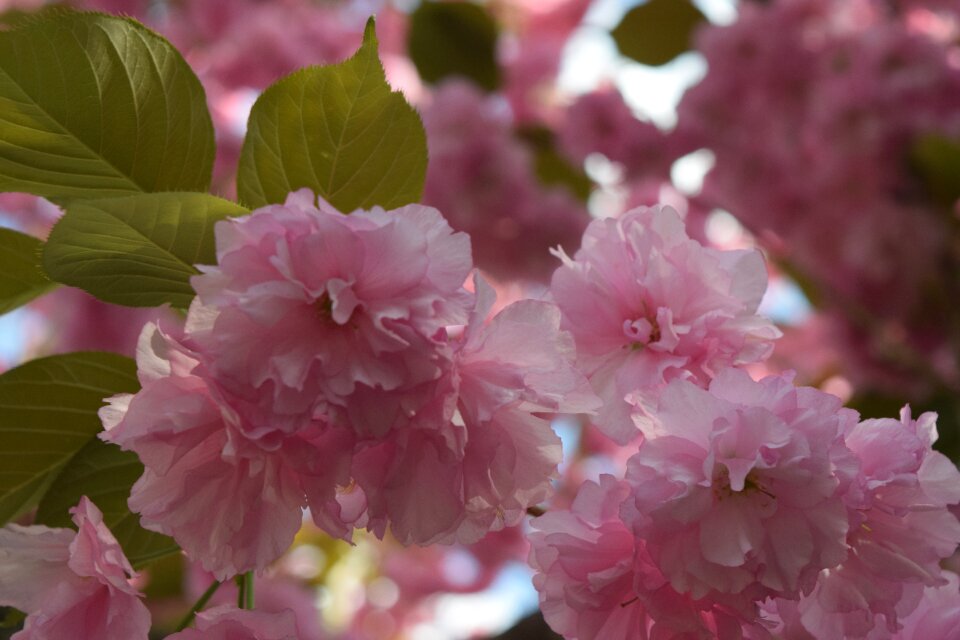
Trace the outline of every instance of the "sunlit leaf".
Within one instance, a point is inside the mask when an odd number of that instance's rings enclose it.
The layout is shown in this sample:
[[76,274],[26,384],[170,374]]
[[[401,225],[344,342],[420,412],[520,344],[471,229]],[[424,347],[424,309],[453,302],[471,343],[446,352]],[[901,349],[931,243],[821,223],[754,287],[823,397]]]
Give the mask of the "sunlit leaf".
[[59,282],[82,288],[104,301],[131,306],[156,306],[166,303],[182,308],[188,307],[194,293],[190,285],[190,277],[199,273],[194,264],[214,264],[216,260],[213,227],[216,222],[228,216],[243,215],[247,210],[232,202],[202,193],[157,193],[90,201],[78,201],[68,206],[65,215],[52,230],[43,252],[43,264],[50,277]]
[[306,68],[282,79],[267,89],[253,106],[240,159],[237,182],[240,201],[252,207],[283,202],[289,192],[306,186],[344,212],[378,205],[391,209],[420,200],[427,162],[426,138],[419,116],[400,94],[390,90],[377,51],[377,43],[372,19],[367,25],[362,45],[354,56],[340,64]]
[[0,191],[21,191],[55,199],[96,198],[130,193],[181,190],[205,191],[209,185],[214,155],[214,137],[203,88],[180,54],[169,42],[132,19],[62,10],[45,12],[38,18],[20,20],[15,29],[0,32]]

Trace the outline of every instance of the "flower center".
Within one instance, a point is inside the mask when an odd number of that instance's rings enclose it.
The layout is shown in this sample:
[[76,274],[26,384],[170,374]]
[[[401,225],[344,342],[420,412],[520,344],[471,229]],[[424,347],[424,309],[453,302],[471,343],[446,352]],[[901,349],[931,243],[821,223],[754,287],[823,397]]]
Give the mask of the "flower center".
[[719,464],[714,468],[712,487],[713,493],[716,499],[720,501],[736,495],[743,496],[749,496],[755,493],[761,493],[772,499],[777,497],[767,489],[761,481],[758,473],[754,470],[750,471],[744,479],[744,485],[742,491],[734,491],[731,486],[728,469],[725,465]]
[[[355,329],[357,324],[350,322],[356,318],[356,306],[352,309],[350,315],[341,323],[334,315],[334,304],[332,299],[328,293],[325,292],[313,302],[313,306],[316,317],[321,321],[321,323],[330,327],[349,326]],[[338,309],[342,309],[342,300],[341,305]]]
[[321,296],[314,301],[313,306],[316,314],[319,319],[326,324],[330,324],[334,323],[332,314],[333,310],[333,303],[328,294],[325,291]]
[[641,317],[632,321],[628,319],[623,321],[623,330],[624,334],[630,341],[630,348],[633,350],[639,350],[650,344],[658,342],[661,338],[661,330],[655,318],[649,319],[645,317]]

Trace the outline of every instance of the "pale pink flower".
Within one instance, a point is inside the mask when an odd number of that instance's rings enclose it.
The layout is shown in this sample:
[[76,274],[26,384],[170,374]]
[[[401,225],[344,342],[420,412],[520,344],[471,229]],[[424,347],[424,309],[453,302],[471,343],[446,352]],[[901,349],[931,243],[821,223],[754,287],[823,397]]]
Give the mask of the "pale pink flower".
[[464,323],[470,296],[462,287],[471,267],[469,237],[452,231],[438,211],[415,204],[388,212],[380,208],[343,215],[322,201],[317,208],[313,194],[303,189],[290,195],[284,205],[267,206],[247,216],[217,223],[218,267],[203,267],[204,274],[192,279],[199,296],[191,311],[191,336],[202,348],[219,383],[239,397],[256,397],[261,410],[271,412],[275,428],[288,432],[309,423],[314,416],[323,415],[362,433],[381,434],[393,425],[371,412],[352,411],[354,402],[367,403],[366,389],[400,394],[399,405],[418,405],[424,400],[424,386],[440,378],[445,356],[437,337],[446,325]]
[[106,429],[100,437],[137,453],[146,469],[133,488],[129,504],[145,528],[171,535],[189,555],[222,580],[251,569],[262,569],[288,548],[301,524],[301,509],[306,502],[298,473],[290,465],[285,454],[292,449],[301,456],[311,449],[308,439],[271,441],[272,451],[253,445],[246,435],[255,429],[245,424],[245,418],[222,402],[211,383],[196,375],[197,355],[184,347],[179,338],[152,324],[144,328],[138,351],[138,371],[142,388],[137,394],[113,396],[99,413]]
[[912,612],[901,620],[902,629],[892,636],[892,640],[930,640],[934,639],[955,640],[960,637],[960,582],[956,573],[944,572],[942,586],[925,588],[920,602]]
[[629,486],[606,475],[600,477],[600,484],[586,481],[579,491],[570,511],[552,510],[533,521],[534,533],[529,536],[531,547],[529,562],[536,572],[533,582],[539,593],[541,611],[552,628],[570,640],[590,640],[597,638],[620,640],[644,636],[649,625],[645,609],[639,602],[621,606],[635,599],[634,580],[635,537],[619,518],[620,505],[629,495]]
[[936,438],[936,414],[926,413],[913,421],[909,407],[904,407],[900,420],[888,419],[866,420],[855,426],[846,436],[846,443],[860,461],[859,485],[847,498],[853,516],[847,540],[849,555],[839,567],[822,573],[812,594],[800,602],[798,609],[802,623],[815,637],[873,638],[876,632],[894,633],[900,628],[899,619],[913,611],[924,588],[943,585],[940,562],[954,553],[960,541],[960,523],[947,507],[960,501],[960,472],[945,456],[930,449]]
[[468,514],[467,525],[461,529],[460,541],[473,543],[489,530],[495,530],[517,523],[529,507],[546,499],[551,492],[550,482],[562,457],[560,442],[547,421],[534,412],[565,413],[592,412],[599,404],[582,374],[574,367],[575,349],[572,335],[560,329],[561,317],[556,305],[542,301],[524,300],[509,305],[484,325],[484,319],[494,303],[493,290],[478,278],[476,282],[477,304],[455,357],[455,369],[459,379],[459,409],[468,431],[464,463],[464,491]]
[[[530,535],[531,549],[529,562],[536,571],[534,586],[539,590],[541,610],[550,626],[569,640],[600,640],[669,639],[707,640],[713,638],[742,638],[746,628],[753,628],[756,611],[751,603],[730,598],[728,602],[707,599],[697,600],[676,592],[651,561],[642,542],[636,538],[619,516],[622,503],[630,498],[631,486],[608,475],[601,475],[599,484],[589,481],[583,484],[570,510],[552,510],[533,521],[534,533]],[[762,628],[755,628],[753,637],[765,637]]]
[[463,484],[462,452],[452,449],[442,435],[433,429],[408,428],[392,432],[372,445],[356,452],[353,458],[352,481],[356,486],[351,486],[347,495],[360,503],[364,513],[357,523],[382,538],[389,527],[392,536],[404,545],[415,544],[424,545],[452,541],[465,516]]
[[249,610],[242,610],[224,605],[197,614],[194,628],[190,628],[167,636],[167,640],[301,640],[294,615],[290,610],[277,613],[271,613]]
[[752,250],[722,251],[704,247],[687,236],[681,218],[669,207],[637,208],[616,219],[594,220],[586,230],[582,247],[572,259],[560,252],[563,264],[554,274],[550,289],[564,317],[563,327],[572,333],[576,341],[578,363],[605,404],[596,420],[601,429],[622,444],[637,436],[626,397],[641,405],[648,401],[651,393],[673,378],[687,378],[704,387],[723,368],[755,362],[766,357],[780,333],[769,320],[755,314],[768,280],[761,253]]
[[[315,523],[331,535],[349,539],[354,528],[366,528],[381,538],[389,530],[402,545],[476,541],[489,531],[518,523],[529,507],[547,498],[561,455],[560,444],[543,413],[591,411],[598,404],[587,382],[574,365],[574,340],[560,328],[560,313],[551,303],[521,300],[485,322],[494,301],[490,287],[478,282],[476,297],[462,286],[470,265],[468,237],[453,233],[435,210],[415,205],[390,212],[376,209],[343,216],[304,191],[292,194],[285,205],[266,207],[246,217],[217,224],[219,264],[193,280],[200,298],[191,306],[184,329],[148,325],[141,337],[138,359],[141,392],[114,397],[100,413],[107,431],[102,437],[138,454],[146,467],[128,502],[147,528],[172,535],[186,552],[220,579],[270,564],[289,546],[301,522],[301,509],[308,506]],[[452,323],[466,326],[453,341],[447,329]]]
[[678,591],[699,598],[713,594],[745,594],[755,601],[772,596],[795,598],[801,593],[810,593],[821,570],[834,567],[846,558],[849,518],[843,500],[856,472],[856,462],[841,437],[857,417],[855,412],[841,408],[839,399],[811,388],[795,388],[788,377],[770,377],[754,382],[745,371],[731,368],[721,372],[706,391],[687,380],[675,380],[663,390],[638,452],[628,462],[627,479],[633,490],[623,513],[661,571]]
[[146,640],[150,627],[150,616],[137,591],[129,582],[134,573],[119,544],[104,523],[100,510],[85,495],[70,512],[79,530],[55,529],[37,525],[28,527],[10,525],[0,530],[0,604],[14,607],[28,614],[24,629],[12,637],[16,640],[101,640],[105,638],[122,638],[126,640]]
[[488,321],[487,317],[495,303],[495,292],[484,280],[475,277],[476,305],[472,311],[461,343],[457,345],[454,361],[459,383],[460,402],[466,419],[470,421],[485,421],[499,408],[510,405],[527,412],[577,413],[590,411],[598,407],[599,403],[580,371],[575,367],[576,349],[573,337],[569,332],[561,329],[562,319],[560,309],[553,303],[535,300],[521,300],[508,305]]
[[559,311],[550,303],[524,300],[508,306],[487,323],[483,322],[494,301],[491,288],[477,280],[478,302],[462,338],[454,347],[453,367],[446,387],[432,410],[414,418],[408,426],[369,446],[361,446],[353,459],[353,477],[366,499],[370,528],[379,535],[389,525],[392,535],[402,543],[475,542],[488,532],[518,523],[529,507],[546,499],[551,492],[550,482],[562,457],[560,443],[547,421],[536,413],[592,411],[597,402],[581,374],[573,366],[574,351],[571,337],[560,329]]

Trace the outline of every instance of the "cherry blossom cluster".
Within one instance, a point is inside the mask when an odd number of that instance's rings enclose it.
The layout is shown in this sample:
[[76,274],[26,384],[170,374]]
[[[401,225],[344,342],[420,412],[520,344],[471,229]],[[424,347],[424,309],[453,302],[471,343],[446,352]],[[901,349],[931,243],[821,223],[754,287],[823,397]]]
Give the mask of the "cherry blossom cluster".
[[560,312],[551,303],[529,300],[514,303],[486,322],[494,300],[492,289],[476,278],[474,293],[462,287],[472,269],[468,236],[453,232],[437,211],[417,204],[388,212],[378,208],[343,215],[305,190],[290,195],[287,202],[216,224],[218,267],[207,267],[192,281],[198,294],[183,326],[154,324],[145,327],[137,354],[142,391],[114,397],[102,411],[106,439],[138,454],[147,469],[133,489],[129,504],[145,527],[172,535],[187,553],[220,579],[268,565],[290,546],[307,506],[315,523],[333,536],[349,539],[354,528],[365,528],[382,537],[388,529],[403,544],[476,541],[487,532],[518,522],[529,507],[547,498],[561,453],[559,441],[541,413],[591,411],[598,404],[583,376],[574,367],[574,339],[560,328]]
[[604,403],[596,418],[600,429],[633,449],[622,480],[607,474],[582,486],[569,509],[556,509],[535,520],[530,559],[544,615],[553,628],[571,640],[647,638],[915,638],[907,629],[960,621],[960,592],[944,590],[957,579],[939,568],[960,543],[960,523],[948,508],[960,502],[960,473],[947,458],[931,449],[937,437],[934,414],[862,421],[836,397],[812,388],[795,386],[790,374],[753,379],[743,366],[768,355],[777,329],[755,313],[767,281],[762,258],[754,251],[716,251],[687,238],[680,218],[668,208],[634,210],[619,219],[592,222],[580,251],[554,274],[552,291],[578,346],[578,362]]
[[[936,202],[917,175],[916,149],[930,136],[954,140],[960,133],[960,70],[955,62],[960,9],[956,3],[886,2],[879,0],[780,0],[742,3],[736,22],[723,26],[706,26],[698,32],[697,46],[710,68],[704,79],[685,93],[678,108],[678,125],[672,140],[678,154],[707,147],[716,159],[704,182],[702,198],[734,215],[767,246],[802,275],[821,296],[831,324],[834,348],[841,351],[844,369],[858,388],[888,389],[920,399],[931,390],[929,377],[920,376],[890,344],[905,343],[939,376],[955,385],[959,375],[948,339],[949,323],[929,320],[947,315],[958,290],[950,274],[957,269],[951,238],[949,204]],[[865,321],[883,330],[864,331]]]

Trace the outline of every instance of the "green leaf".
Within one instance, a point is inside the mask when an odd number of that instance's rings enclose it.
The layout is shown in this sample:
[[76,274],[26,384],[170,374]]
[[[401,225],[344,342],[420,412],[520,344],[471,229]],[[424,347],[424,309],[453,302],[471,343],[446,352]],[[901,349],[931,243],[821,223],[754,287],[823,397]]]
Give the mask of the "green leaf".
[[237,182],[240,201],[252,207],[283,202],[290,191],[308,187],[344,213],[376,205],[393,208],[418,201],[422,191],[427,162],[426,138],[420,118],[399,93],[391,92],[378,56],[373,19],[367,23],[362,45],[353,57],[337,65],[306,68],[282,79],[267,89],[253,106],[240,158]]
[[693,31],[700,25],[706,22],[706,18],[690,0],[650,0],[628,11],[612,34],[618,48],[622,54],[646,65],[659,66],[667,63],[691,48]]
[[38,506],[36,523],[57,527],[73,526],[69,510],[85,495],[97,505],[104,515],[104,521],[123,548],[132,565],[138,567],[158,558],[177,552],[179,548],[172,538],[143,529],[139,523],[139,516],[130,512],[127,503],[132,486],[145,470],[135,453],[123,451],[115,445],[94,438],[87,443],[69,462],[53,483]]
[[498,25],[486,10],[478,5],[465,2],[455,3],[424,1],[412,15],[408,37],[408,52],[422,79],[428,83],[436,83],[450,76],[464,76],[489,92],[497,89],[501,81],[500,69],[496,59],[496,47],[498,36]]
[[51,2],[39,7],[27,7],[23,9],[13,7],[0,12],[0,24],[5,28],[11,28],[18,27],[32,20],[48,15],[70,9],[69,5],[64,2]]
[[536,125],[523,127],[517,130],[517,134],[520,139],[527,143],[533,154],[534,168],[536,174],[541,183],[548,186],[561,186],[566,188],[577,198],[582,201],[586,201],[592,191],[593,183],[585,173],[571,164],[557,151],[555,136],[550,129]]
[[5,607],[0,607],[0,612],[5,612],[0,620],[0,629],[20,629],[26,617],[25,613],[13,608]]
[[6,228],[0,228],[0,314],[6,313],[32,300],[42,294],[56,287],[56,283],[49,280],[40,268],[40,253],[44,243],[35,237]]
[[105,398],[120,392],[135,392],[139,387],[136,375],[136,364],[130,359],[114,354],[94,352],[79,352],[34,360],[0,375],[0,526],[34,505],[62,467],[102,429],[97,413]]
[[934,135],[929,135],[923,137],[915,143],[911,156],[911,162],[915,171],[935,202],[950,208],[960,197],[960,141]]
[[214,154],[213,130],[202,86],[185,61],[171,44],[134,20],[93,13],[53,11],[22,22],[13,30],[0,32],[0,191],[21,191],[64,201],[77,198],[101,198],[131,193],[179,190],[204,192],[209,185]]
[[90,201],[79,201],[67,207],[66,213],[52,230],[43,252],[43,264],[49,276],[59,282],[81,288],[105,301],[130,306],[156,306],[166,303],[186,309],[194,295],[189,278],[199,273],[194,264],[216,264],[213,224],[225,217],[243,215],[248,211],[237,204],[207,194],[195,193],[157,193]]

